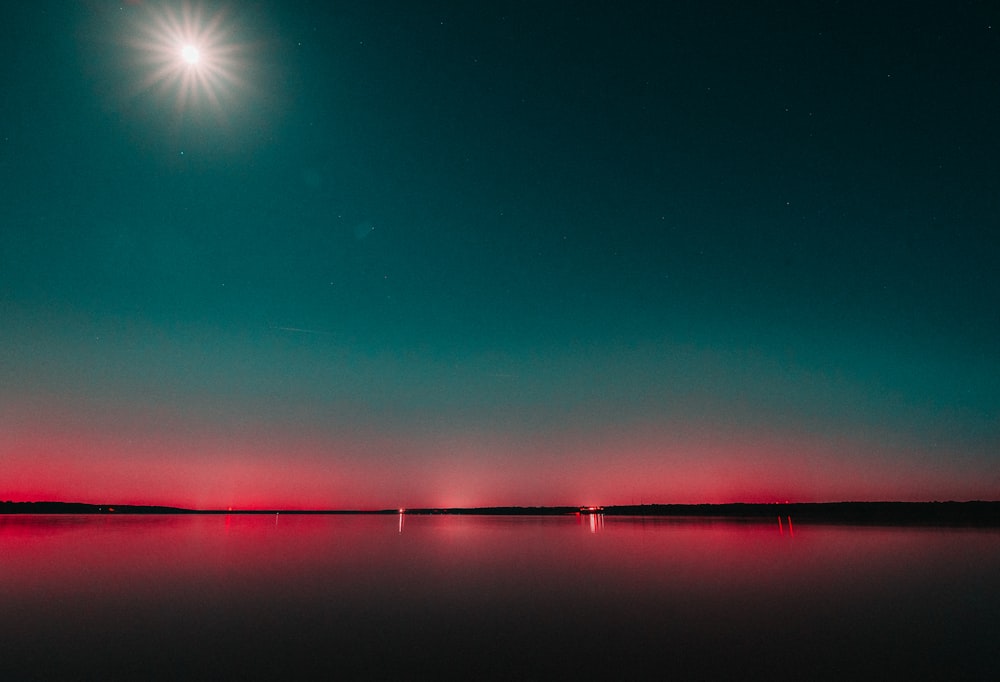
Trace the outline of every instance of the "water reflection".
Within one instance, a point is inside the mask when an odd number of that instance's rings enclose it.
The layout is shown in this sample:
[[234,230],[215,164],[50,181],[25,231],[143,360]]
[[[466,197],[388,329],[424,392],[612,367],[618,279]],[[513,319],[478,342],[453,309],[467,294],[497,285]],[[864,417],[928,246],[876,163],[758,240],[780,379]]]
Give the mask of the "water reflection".
[[0,517],[0,679],[91,677],[382,677],[527,678],[766,677],[781,679],[947,677],[987,679],[1000,665],[995,643],[1000,637],[1000,534],[993,530],[794,526],[787,515],[765,524],[704,519],[624,518],[595,513],[563,517],[503,517],[407,516],[404,509],[396,516],[278,516],[110,517]]
[[596,533],[600,529],[604,528],[604,513],[592,513],[588,515],[590,531],[592,533]]

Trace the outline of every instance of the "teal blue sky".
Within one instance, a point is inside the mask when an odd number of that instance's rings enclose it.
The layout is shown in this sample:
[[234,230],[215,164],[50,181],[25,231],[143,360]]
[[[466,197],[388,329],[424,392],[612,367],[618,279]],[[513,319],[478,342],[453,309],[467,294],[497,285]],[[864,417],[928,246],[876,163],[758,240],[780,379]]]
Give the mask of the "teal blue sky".
[[[0,497],[316,507],[676,501],[993,498],[1000,494],[1000,166],[1000,12],[990,3],[645,3],[600,8],[565,2],[88,2],[28,2],[8,10],[0,43],[6,81],[0,120]],[[192,66],[179,56],[184,41],[199,43],[204,60]]]

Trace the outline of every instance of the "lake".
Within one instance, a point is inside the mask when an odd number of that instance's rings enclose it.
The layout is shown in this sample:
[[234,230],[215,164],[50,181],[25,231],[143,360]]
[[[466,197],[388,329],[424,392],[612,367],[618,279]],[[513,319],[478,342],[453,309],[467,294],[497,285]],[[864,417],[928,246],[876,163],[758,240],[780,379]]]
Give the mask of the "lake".
[[190,515],[139,516],[0,515],[0,679],[556,679],[995,679],[1000,666],[1000,532],[996,529],[873,527],[771,523],[633,517]]

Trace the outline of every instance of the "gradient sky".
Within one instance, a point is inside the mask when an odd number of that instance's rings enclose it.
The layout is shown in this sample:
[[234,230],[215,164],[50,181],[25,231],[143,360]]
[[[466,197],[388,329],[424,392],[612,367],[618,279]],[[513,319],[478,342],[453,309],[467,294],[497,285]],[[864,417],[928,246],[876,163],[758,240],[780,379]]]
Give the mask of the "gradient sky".
[[[404,1],[124,2],[41,0],[6,7],[0,48],[0,499],[172,504],[196,507],[352,508],[665,502],[1000,499],[1000,10],[996,3],[630,2],[625,3]],[[179,53],[189,32],[202,50],[202,62],[188,66]]]

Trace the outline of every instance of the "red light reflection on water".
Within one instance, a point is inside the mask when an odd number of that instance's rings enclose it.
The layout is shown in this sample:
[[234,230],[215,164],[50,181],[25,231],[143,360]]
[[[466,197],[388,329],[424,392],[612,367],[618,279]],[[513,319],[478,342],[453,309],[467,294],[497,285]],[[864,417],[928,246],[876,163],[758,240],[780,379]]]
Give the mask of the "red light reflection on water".
[[596,533],[600,529],[604,529],[604,514],[594,513],[589,513],[589,519],[590,533]]
[[[478,664],[534,651],[536,658],[511,660],[510,678],[525,670],[558,673],[545,665],[591,665],[579,657],[581,642],[600,647],[608,663],[600,676],[646,677],[653,668],[666,674],[690,657],[692,668],[675,668],[682,673],[732,672],[715,664],[757,670],[768,661],[785,661],[788,651],[800,652],[821,651],[832,642],[889,656],[893,666],[905,665],[899,631],[927,650],[941,645],[940,628],[971,614],[991,615],[999,602],[994,577],[1000,569],[1000,533],[979,531],[799,525],[793,543],[791,518],[778,519],[790,532],[776,535],[773,522],[737,522],[707,519],[627,518],[595,514],[560,517],[535,517],[238,515],[115,516],[0,516],[0,639],[14,651],[91,651],[103,662],[131,655],[139,671],[149,661],[186,660],[200,650],[198,665],[253,665],[265,656],[314,661],[316,651],[337,647],[329,665],[354,662],[361,667],[408,651],[400,665],[409,666],[418,651],[429,671],[458,655],[467,669],[446,671],[475,678]],[[710,655],[721,646],[732,653],[731,663]],[[395,677],[420,676],[418,671],[402,667]],[[600,625],[580,632],[580,622]]]

